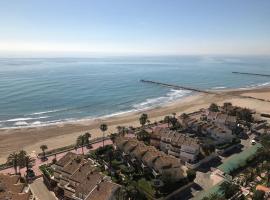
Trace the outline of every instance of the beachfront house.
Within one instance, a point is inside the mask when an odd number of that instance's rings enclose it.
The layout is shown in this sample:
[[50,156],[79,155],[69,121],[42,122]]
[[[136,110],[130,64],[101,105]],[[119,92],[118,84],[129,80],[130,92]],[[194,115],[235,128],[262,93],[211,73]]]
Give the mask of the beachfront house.
[[167,155],[163,152],[158,150],[152,146],[148,146],[134,138],[118,137],[115,143],[115,147],[123,153],[124,159],[127,159],[128,162],[138,162],[143,170],[149,169],[155,177],[158,177],[166,174],[166,175],[171,177],[175,180],[179,180],[185,177],[185,173],[183,167],[178,159],[174,157]]
[[[198,140],[194,138],[187,136],[187,134],[169,130],[162,130],[164,131],[159,131],[160,137],[159,147],[161,150],[169,155],[171,155],[181,159],[181,161],[186,162],[192,162],[196,160],[197,159],[200,152],[200,146]],[[157,133],[153,134],[156,135]]]

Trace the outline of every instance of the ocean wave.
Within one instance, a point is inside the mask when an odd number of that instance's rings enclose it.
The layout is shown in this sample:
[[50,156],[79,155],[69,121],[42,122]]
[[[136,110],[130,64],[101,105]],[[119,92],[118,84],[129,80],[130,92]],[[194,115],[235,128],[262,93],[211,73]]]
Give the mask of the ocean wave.
[[47,121],[41,122],[43,121],[35,121],[31,123],[29,123],[25,121],[19,121],[15,122],[12,126],[0,126],[0,129],[10,129],[25,128],[42,127],[50,125],[55,125],[60,124],[64,122],[71,122],[71,119],[67,119],[65,120],[59,120]]
[[138,110],[142,110],[151,108],[162,105],[166,103],[168,103],[172,102],[177,99],[179,99],[191,93],[191,91],[183,90],[179,90],[171,89],[169,93],[166,94],[166,96],[154,98],[146,99],[146,101],[138,104],[133,105],[134,108]]
[[20,118],[16,118],[0,121],[1,122],[13,122],[28,121],[32,120],[45,119],[51,117],[49,116],[40,116],[42,117],[30,118],[32,117]]
[[270,82],[266,82],[262,83],[254,84],[239,88],[237,89],[244,89],[242,90],[251,89],[261,88],[265,87],[270,86]]
[[[107,118],[117,116],[126,114],[131,113],[138,111],[141,111],[137,109],[130,109],[132,110],[122,111],[121,111],[110,114],[99,117],[97,118]],[[88,117],[87,119],[89,119]]]
[[211,88],[214,89],[224,89],[228,87],[223,86],[218,86],[216,87]]
[[270,82],[264,82],[266,83],[257,84],[257,87],[261,87],[268,86],[270,85]]
[[56,110],[51,110],[47,111],[37,112],[29,114],[26,116],[40,115],[51,113],[60,112],[60,111],[64,111],[64,109],[54,109]]
[[27,122],[23,121],[18,121],[14,123],[14,126],[25,126],[29,125]]

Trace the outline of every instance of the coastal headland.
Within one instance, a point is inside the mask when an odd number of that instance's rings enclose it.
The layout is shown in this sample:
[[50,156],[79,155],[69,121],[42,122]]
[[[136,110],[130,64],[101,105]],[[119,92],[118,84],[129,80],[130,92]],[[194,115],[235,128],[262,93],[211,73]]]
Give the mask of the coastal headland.
[[[36,152],[40,152],[40,146],[45,143],[49,149],[53,149],[76,143],[75,142],[77,137],[83,133],[90,132],[93,138],[103,135],[99,129],[100,123],[106,123],[108,127],[107,135],[115,131],[117,126],[135,127],[140,125],[138,119],[142,112],[136,112],[105,118],[83,120],[39,127],[4,129],[0,129],[0,163],[5,163],[8,155],[15,151],[23,149],[30,153],[34,151]],[[148,115],[151,122],[158,121],[164,118],[165,115],[170,115],[175,112],[178,115],[183,112],[188,113],[204,108],[208,107],[210,103],[214,103],[221,104],[225,102],[232,102],[234,105],[254,109],[258,112],[270,114],[270,88],[258,88],[254,89],[248,89],[234,90],[218,91],[218,94],[204,94],[198,93],[193,95],[163,106],[145,111]],[[267,100],[269,101],[262,101],[250,98],[241,98],[241,96],[247,96]]]

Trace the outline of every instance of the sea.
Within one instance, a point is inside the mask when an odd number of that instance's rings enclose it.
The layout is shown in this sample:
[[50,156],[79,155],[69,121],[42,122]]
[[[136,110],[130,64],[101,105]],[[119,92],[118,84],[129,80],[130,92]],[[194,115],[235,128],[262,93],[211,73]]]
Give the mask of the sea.
[[270,57],[263,56],[143,56],[116,56],[112,57],[82,58],[0,58],[0,128],[8,128],[41,126],[63,122],[114,116],[137,111],[145,111],[151,108],[159,107],[195,93],[185,90],[176,90],[156,85],[139,82],[142,79],[156,81],[207,90],[215,90],[264,87],[270,86],[270,77],[233,74],[234,71],[266,74],[270,74]]

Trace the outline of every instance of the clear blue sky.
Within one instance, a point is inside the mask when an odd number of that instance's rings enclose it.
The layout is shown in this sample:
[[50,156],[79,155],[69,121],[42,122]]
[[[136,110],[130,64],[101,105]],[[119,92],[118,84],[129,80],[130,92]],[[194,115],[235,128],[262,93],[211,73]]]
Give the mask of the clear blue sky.
[[22,54],[41,55],[76,55],[107,54],[232,54],[270,54],[270,0],[168,0],[41,0],[1,0],[0,5],[0,53],[4,55],[18,55]]

